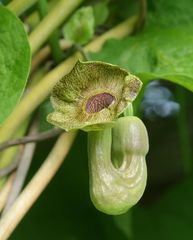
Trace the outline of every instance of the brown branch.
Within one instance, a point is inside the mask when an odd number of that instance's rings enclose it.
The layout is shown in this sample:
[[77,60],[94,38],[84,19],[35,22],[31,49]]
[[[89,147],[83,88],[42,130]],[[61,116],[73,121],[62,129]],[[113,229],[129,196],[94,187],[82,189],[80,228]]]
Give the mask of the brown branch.
[[16,156],[14,160],[7,166],[0,169],[0,177],[3,177],[8,175],[14,171],[17,167],[19,163],[21,156],[21,151],[19,151]]
[[32,136],[26,136],[22,138],[17,139],[8,141],[1,144],[0,145],[0,151],[4,150],[5,149],[16,145],[25,144],[32,142],[38,142],[52,138],[57,136],[63,132],[63,130],[58,128],[54,128],[54,129],[47,131],[46,131],[42,133],[35,134]]
[[[19,165],[17,169],[16,173],[7,201],[4,209],[2,213],[2,217],[12,205],[19,194],[22,188],[28,171],[33,157],[36,145],[36,143],[29,143],[27,144],[26,144],[23,150],[20,155]],[[36,134],[37,134],[38,130],[38,123],[37,118],[35,118],[32,123],[29,130],[29,136]]]
[[21,158],[24,148],[24,145],[22,145],[18,147],[18,151],[16,152],[15,156],[9,164],[4,167],[0,168],[0,178],[8,175],[14,171],[17,167]]

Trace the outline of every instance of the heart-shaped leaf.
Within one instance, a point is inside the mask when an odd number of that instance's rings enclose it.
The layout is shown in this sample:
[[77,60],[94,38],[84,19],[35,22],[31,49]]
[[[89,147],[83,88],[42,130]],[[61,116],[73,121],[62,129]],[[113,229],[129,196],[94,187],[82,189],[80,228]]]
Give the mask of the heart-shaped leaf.
[[12,111],[15,106],[19,100],[23,92],[28,74],[29,70],[30,60],[30,49],[27,37],[22,22],[13,14],[9,10],[2,6],[0,6],[0,124],[5,120]]

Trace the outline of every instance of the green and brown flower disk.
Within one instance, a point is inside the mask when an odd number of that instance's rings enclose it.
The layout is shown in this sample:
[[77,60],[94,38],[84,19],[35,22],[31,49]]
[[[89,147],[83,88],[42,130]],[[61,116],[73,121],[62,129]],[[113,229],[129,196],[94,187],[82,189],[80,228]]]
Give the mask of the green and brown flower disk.
[[51,123],[67,131],[75,129],[81,129],[87,131],[91,131],[100,130],[109,125],[112,126],[114,122],[118,117],[136,97],[142,85],[141,81],[135,76],[116,66],[102,62],[92,61],[84,62],[78,61],[72,71],[61,79],[55,86],[52,92],[51,101],[54,108],[54,112],[49,114],[47,120]]

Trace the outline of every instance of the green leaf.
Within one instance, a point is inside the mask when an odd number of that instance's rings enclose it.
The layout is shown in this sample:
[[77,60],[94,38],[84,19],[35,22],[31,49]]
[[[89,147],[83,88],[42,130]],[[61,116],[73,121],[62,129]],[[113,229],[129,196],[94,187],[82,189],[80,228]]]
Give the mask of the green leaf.
[[93,8],[95,20],[95,25],[97,26],[103,24],[106,20],[109,14],[108,5],[107,7],[107,2],[103,1],[105,2],[100,2],[95,5],[94,6]]
[[[185,12],[186,8],[180,7],[182,8],[177,8],[179,17],[175,25],[170,21],[176,14],[176,8],[172,9],[166,14],[163,8],[156,12],[150,12],[149,16],[149,20],[146,27],[143,32],[135,36],[126,38],[121,40],[111,40],[107,42],[101,52],[91,55],[92,59],[109,62],[120,66],[127,69],[127,70],[141,78],[144,83],[154,79],[165,79],[181,85],[192,91],[193,91],[193,24],[190,27],[190,20],[193,22],[193,14],[187,14],[187,18],[185,18]],[[169,26],[163,25],[162,18],[157,17],[162,14],[166,16],[170,24]],[[190,8],[190,0],[185,0],[185,3],[189,3]],[[168,2],[165,0],[161,0],[162,4]],[[162,26],[158,28],[159,22]],[[191,5],[193,6],[193,1]]]
[[84,44],[90,40],[93,37],[94,33],[94,16],[92,7],[82,7],[82,8],[76,11],[74,15],[70,18],[68,22],[64,27],[64,35],[66,39],[74,43],[79,44]]
[[8,10],[0,5],[0,83],[0,124],[5,120],[12,111],[15,106],[19,100],[23,92],[28,74],[30,62],[30,50],[29,45],[25,31],[22,22],[14,15]]
[[145,82],[156,78],[165,79],[181,85],[193,91],[193,35],[189,29],[176,30],[174,29],[152,29],[147,32],[136,37],[126,38],[122,40],[110,40],[104,47],[101,53],[92,54],[92,58],[96,60],[104,61],[113,63],[125,68],[129,71],[140,77]]

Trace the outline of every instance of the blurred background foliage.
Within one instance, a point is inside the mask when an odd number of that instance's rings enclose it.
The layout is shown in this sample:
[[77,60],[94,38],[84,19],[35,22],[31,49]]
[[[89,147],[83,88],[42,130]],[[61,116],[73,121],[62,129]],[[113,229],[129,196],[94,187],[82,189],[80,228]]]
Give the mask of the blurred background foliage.
[[[193,158],[192,152],[193,140],[193,115],[192,111],[193,105],[193,95],[189,90],[193,91],[193,0],[156,0],[158,1],[148,0],[148,13],[144,28],[133,36],[118,40],[111,40],[107,42],[99,53],[89,55],[91,59],[104,61],[119,65],[141,77],[145,84],[142,93],[134,105],[135,111],[144,121],[148,129],[150,142],[150,150],[147,157],[148,177],[147,187],[144,195],[140,202],[127,213],[120,216],[108,216],[96,210],[93,206],[89,198],[88,174],[86,142],[86,136],[85,132],[80,132],[67,158],[54,179],[28,213],[10,238],[11,240],[24,239],[30,240],[34,239],[97,240],[106,240],[110,239],[121,240],[157,240],[161,239],[170,240],[192,239],[193,233],[193,180],[192,176]],[[138,12],[138,0],[87,1],[83,2],[85,7],[94,5],[95,25],[95,33],[98,34],[105,31],[126,18]],[[31,178],[47,155],[55,140],[51,140],[38,144],[27,181]],[[50,127],[45,121],[46,112],[51,110],[47,100],[40,106],[39,111],[41,122],[41,129],[44,130]],[[156,80],[153,85],[147,83],[151,80]],[[177,86],[174,82],[182,85]]]

